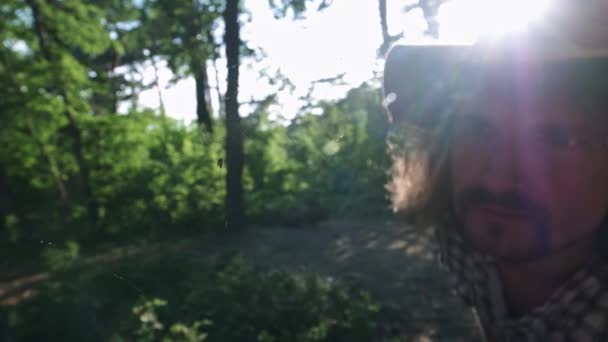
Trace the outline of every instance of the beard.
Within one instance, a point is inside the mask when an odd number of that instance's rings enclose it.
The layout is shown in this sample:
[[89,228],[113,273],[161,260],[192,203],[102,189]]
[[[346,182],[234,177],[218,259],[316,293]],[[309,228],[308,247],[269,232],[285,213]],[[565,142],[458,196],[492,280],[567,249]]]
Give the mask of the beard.
[[[458,192],[455,199],[456,204],[454,213],[462,232],[463,236],[473,247],[481,252],[489,255],[500,261],[512,263],[524,263],[540,259],[552,253],[551,242],[552,227],[548,210],[521,194],[512,192],[504,193],[493,193],[481,187],[470,187]],[[474,213],[477,209],[486,206],[490,206],[506,210],[517,214],[518,220],[487,219],[478,217]]]

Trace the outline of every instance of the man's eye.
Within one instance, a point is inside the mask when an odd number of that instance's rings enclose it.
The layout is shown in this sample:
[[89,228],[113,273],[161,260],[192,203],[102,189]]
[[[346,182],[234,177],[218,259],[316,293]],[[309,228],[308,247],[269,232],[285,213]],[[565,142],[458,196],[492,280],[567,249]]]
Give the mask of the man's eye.
[[557,127],[547,127],[541,131],[540,138],[544,144],[557,148],[586,148],[593,147],[593,138],[589,133],[587,135],[569,131],[565,129]]
[[470,117],[472,118],[461,119],[456,125],[456,130],[457,134],[461,137],[470,138],[479,138],[489,135],[491,130],[491,127],[486,121],[476,117]]
[[556,147],[567,147],[571,146],[576,143],[571,135],[567,134],[564,130],[558,128],[552,127],[543,129],[540,133],[539,137],[543,143]]

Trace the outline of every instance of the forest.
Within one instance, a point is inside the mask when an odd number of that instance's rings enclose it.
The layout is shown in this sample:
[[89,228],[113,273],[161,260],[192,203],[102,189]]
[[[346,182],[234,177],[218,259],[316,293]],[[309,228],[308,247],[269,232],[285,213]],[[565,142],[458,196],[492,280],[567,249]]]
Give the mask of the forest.
[[[280,100],[276,93],[247,102],[239,94],[239,71],[245,63],[260,63],[267,57],[242,37],[242,27],[253,18],[247,7],[254,0],[4,0],[0,6],[0,216],[0,341],[330,341],[473,340],[470,317],[451,293],[445,276],[435,263],[429,240],[391,212],[385,187],[391,162],[386,153],[387,116],[384,111],[380,75],[354,87],[338,100],[309,97],[292,120],[277,120],[276,105]],[[162,89],[158,77],[142,77],[142,66],[155,71],[170,69],[174,84],[186,79],[195,80],[196,119],[189,123],[170,116],[161,96],[158,108],[142,107],[138,94]],[[336,4],[328,0],[262,0],[277,21],[305,21],[307,13],[327,11]],[[374,1],[380,41],[376,52],[379,62],[391,43],[402,37],[388,31],[386,0]],[[443,1],[403,1],[404,10],[419,9],[428,22],[428,35],[437,35],[433,14]],[[260,80],[289,88],[287,77],[260,70]],[[333,87],[340,78],[318,81]]]

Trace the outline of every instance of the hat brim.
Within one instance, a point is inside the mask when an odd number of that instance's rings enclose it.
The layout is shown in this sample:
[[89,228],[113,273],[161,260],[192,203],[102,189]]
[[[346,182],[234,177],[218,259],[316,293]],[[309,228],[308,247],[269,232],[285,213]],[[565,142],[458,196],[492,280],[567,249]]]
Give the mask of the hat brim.
[[[547,58],[524,46],[508,49],[495,49],[477,46],[453,46],[439,45],[417,46],[399,45],[392,48],[387,55],[384,76],[385,103],[393,122],[403,122],[427,129],[435,127],[450,111],[450,107],[456,100],[473,96],[489,82],[504,85],[504,89],[515,87],[524,87],[519,92],[530,94],[546,94],[558,92],[597,99],[608,99],[608,57],[597,56],[570,58]],[[604,110],[608,109],[604,104]]]
[[384,77],[384,84],[385,102],[393,123],[405,120],[417,126],[427,128],[436,124],[439,114],[439,109],[444,103],[446,90],[458,79],[463,77],[473,65],[464,61],[470,56],[472,47],[466,46],[394,46],[388,53],[385,64]]

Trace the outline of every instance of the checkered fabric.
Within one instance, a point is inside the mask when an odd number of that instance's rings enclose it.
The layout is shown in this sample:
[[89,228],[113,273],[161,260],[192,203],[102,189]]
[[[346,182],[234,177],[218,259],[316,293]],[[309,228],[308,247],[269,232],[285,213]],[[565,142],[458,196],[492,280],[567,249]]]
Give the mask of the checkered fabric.
[[608,341],[608,265],[604,262],[597,262],[588,265],[575,273],[541,306],[516,319],[509,317],[503,295],[501,284],[494,261],[491,257],[472,251],[457,233],[439,235],[441,243],[441,262],[448,267],[453,276],[454,288],[474,310],[487,340],[504,342],[519,341]]

